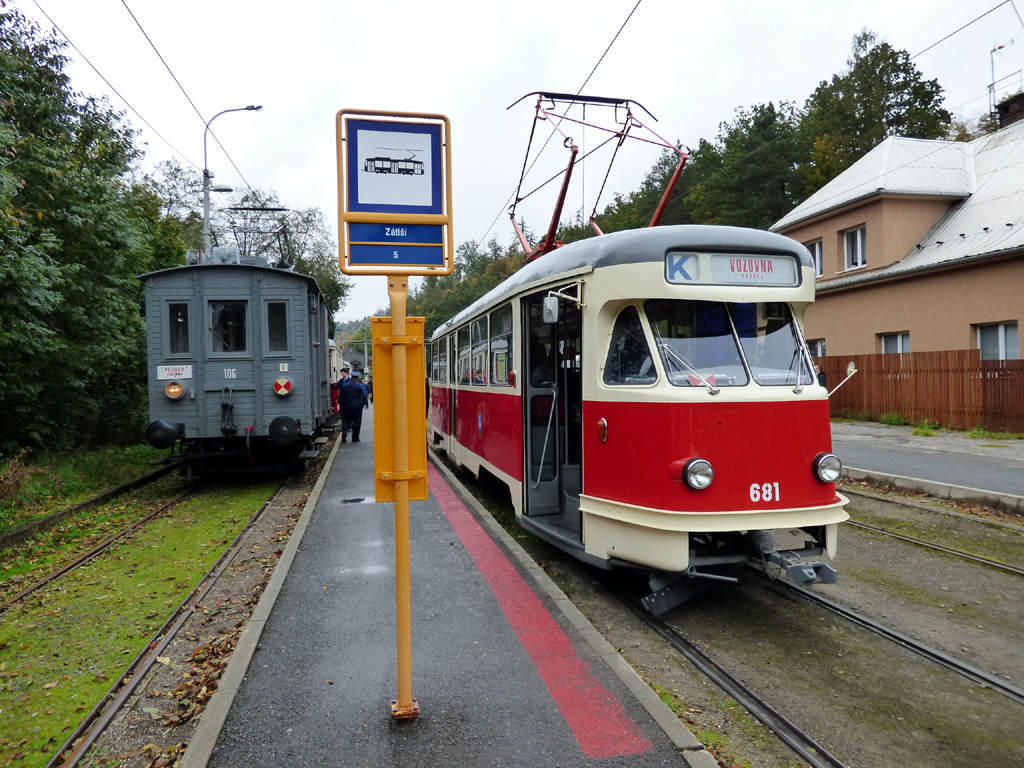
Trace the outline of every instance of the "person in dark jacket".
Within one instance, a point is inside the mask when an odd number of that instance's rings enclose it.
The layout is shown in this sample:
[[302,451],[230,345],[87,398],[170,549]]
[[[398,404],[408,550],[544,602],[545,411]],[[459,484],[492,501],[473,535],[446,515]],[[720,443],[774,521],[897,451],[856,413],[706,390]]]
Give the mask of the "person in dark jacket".
[[361,374],[357,371],[353,371],[350,377],[343,381],[339,398],[342,415],[342,443],[347,442],[348,431],[352,431],[352,443],[359,442],[359,438],[362,416],[362,409],[368,406],[367,391],[359,379]]

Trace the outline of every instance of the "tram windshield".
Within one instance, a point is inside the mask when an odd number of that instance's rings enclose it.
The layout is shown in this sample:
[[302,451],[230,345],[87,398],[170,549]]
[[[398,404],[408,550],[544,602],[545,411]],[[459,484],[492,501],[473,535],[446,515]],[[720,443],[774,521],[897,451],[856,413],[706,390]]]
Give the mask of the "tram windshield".
[[652,300],[645,303],[645,309],[669,382],[676,386],[705,386],[709,388],[746,385],[749,381],[725,305],[720,302],[677,300]]
[[731,303],[683,300],[652,300],[645,303],[645,309],[669,382],[676,386],[702,386],[714,391],[721,387],[744,386],[752,379],[759,384],[771,386],[810,384],[813,379],[787,303]]

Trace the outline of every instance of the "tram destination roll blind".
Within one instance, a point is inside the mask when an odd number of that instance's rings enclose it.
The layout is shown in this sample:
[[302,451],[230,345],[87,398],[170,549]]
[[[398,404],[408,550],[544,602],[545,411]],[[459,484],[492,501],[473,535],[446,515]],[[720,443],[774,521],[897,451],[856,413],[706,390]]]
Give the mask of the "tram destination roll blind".
[[781,255],[735,254],[680,252],[671,252],[665,257],[666,281],[675,284],[727,284],[750,285],[788,286],[797,285],[799,281],[796,261],[792,257]]

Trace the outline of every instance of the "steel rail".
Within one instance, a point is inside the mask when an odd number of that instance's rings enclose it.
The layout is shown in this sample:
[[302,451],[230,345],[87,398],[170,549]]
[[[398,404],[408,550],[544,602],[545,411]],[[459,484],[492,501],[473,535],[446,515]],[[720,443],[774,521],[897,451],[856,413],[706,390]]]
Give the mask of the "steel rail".
[[1011,565],[987,558],[919,539],[878,527],[849,520],[843,524],[857,528],[875,532],[926,548],[949,554],[980,564],[1018,575],[1024,576],[1024,568]]
[[[883,501],[916,509],[937,513],[966,520],[982,523],[1019,532],[1024,532],[1024,527],[1001,521],[954,511],[923,503],[866,491],[843,484],[837,484],[837,488],[844,492],[876,500]],[[940,503],[944,500],[936,499],[936,502]]]
[[771,586],[778,591],[786,591],[795,594],[887,639],[898,645],[971,680],[984,688],[989,688],[1019,703],[1024,704],[1024,691],[994,675],[990,674],[957,659],[950,655],[926,645],[905,634],[881,624],[812,591],[794,584],[769,577],[760,567],[752,566],[756,570],[760,571]]
[[193,605],[200,602],[215,584],[248,539],[256,524],[286,484],[286,479],[274,493],[250,518],[246,526],[202,577],[196,585],[121,675],[48,762],[45,768],[75,768],[151,670],[158,657],[174,638],[194,612]]
[[134,532],[179,504],[197,491],[193,487],[162,507],[149,513],[125,529],[118,533],[108,537],[79,557],[8,599],[0,605],[0,616],[27,596],[37,591],[90,561],[108,549],[118,540]]
[[638,600],[617,590],[611,589],[618,599],[656,633],[668,642],[710,679],[776,735],[798,755],[814,768],[847,768],[844,764],[810,736],[755,693],[675,629],[662,620],[651,615]]

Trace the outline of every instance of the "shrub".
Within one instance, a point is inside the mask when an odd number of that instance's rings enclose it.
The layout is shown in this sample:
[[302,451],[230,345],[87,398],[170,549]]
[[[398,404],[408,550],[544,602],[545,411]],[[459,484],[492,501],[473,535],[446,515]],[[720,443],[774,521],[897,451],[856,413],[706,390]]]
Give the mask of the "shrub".
[[908,426],[911,422],[906,417],[898,413],[887,413],[889,414],[884,414],[880,417],[879,421],[888,425],[895,426]]

